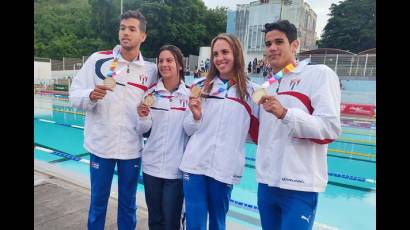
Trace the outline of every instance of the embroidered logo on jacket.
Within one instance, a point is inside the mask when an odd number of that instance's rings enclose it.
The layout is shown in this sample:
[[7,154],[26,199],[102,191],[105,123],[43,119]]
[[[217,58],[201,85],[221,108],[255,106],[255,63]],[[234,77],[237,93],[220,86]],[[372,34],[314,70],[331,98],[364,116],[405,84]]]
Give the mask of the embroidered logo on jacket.
[[144,73],[139,75],[139,79],[141,84],[145,85],[145,83],[146,83],[148,79],[148,75]]
[[290,85],[292,91],[296,84],[297,86],[301,80],[299,79],[292,79],[290,83]]

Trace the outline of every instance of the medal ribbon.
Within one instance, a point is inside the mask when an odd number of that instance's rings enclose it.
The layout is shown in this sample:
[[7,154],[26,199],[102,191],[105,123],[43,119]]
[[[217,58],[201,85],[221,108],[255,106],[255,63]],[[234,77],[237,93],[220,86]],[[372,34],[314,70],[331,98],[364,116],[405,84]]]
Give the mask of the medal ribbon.
[[211,96],[214,96],[219,94],[225,91],[230,90],[228,89],[236,83],[233,79],[231,79],[228,81],[221,87],[215,92],[212,93]]
[[174,97],[173,95],[169,96],[160,95],[159,92],[154,90],[153,92],[148,94],[148,95],[152,96],[150,95],[157,97],[170,99]]
[[110,69],[107,74],[108,77],[115,77],[117,74],[117,72],[115,71],[119,62],[119,59],[120,51],[119,49],[112,63],[111,64]]
[[[225,91],[230,90],[228,89],[237,83],[232,79],[231,79],[228,81],[215,92],[209,95],[213,96],[217,95]],[[205,82],[207,81],[203,81],[196,84],[192,84],[190,88],[192,89],[195,85],[201,88],[205,87]],[[215,77],[211,82],[207,83],[209,84],[213,83],[215,79]]]
[[295,65],[294,65],[291,63],[287,65],[286,64],[285,68],[284,68],[277,73],[275,74],[271,73],[267,81],[265,81],[262,85],[262,87],[266,88],[268,87],[276,81],[279,81],[282,77],[291,72],[295,69]]

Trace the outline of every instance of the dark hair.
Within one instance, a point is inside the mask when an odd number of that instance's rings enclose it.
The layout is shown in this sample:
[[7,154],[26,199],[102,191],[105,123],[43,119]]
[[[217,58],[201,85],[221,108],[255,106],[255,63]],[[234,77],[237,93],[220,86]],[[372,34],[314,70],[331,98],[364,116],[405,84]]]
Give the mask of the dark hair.
[[234,35],[225,33],[221,33],[214,38],[211,42],[211,53],[210,62],[211,64],[210,69],[206,77],[206,82],[204,88],[205,92],[209,93],[213,85],[212,81],[214,77],[220,74],[214,63],[213,51],[214,45],[217,40],[225,40],[230,46],[232,50],[234,59],[234,64],[233,68],[234,74],[234,79],[237,84],[236,84],[238,95],[240,99],[245,100],[249,96],[247,90],[246,91],[247,86],[246,77],[244,71],[244,59],[242,47],[240,42],[238,38]]
[[147,23],[145,18],[143,14],[138,10],[129,10],[125,12],[120,16],[120,21],[124,20],[125,19],[134,18],[138,20],[139,22],[139,29],[144,32],[146,32],[146,25]]
[[[157,57],[157,67],[159,63],[159,56],[161,53],[161,52],[166,50],[171,52],[176,62],[176,66],[178,71],[180,80],[182,79],[185,82],[184,73],[183,54],[179,48],[173,45],[164,45],[159,49]],[[158,70],[158,75],[160,79],[162,77],[159,71]]]
[[291,23],[287,20],[279,20],[279,21],[272,23],[267,23],[264,25],[265,29],[261,31],[266,33],[265,34],[269,32],[274,30],[278,30],[284,33],[288,39],[290,44],[291,43],[297,39],[297,29],[294,24]]

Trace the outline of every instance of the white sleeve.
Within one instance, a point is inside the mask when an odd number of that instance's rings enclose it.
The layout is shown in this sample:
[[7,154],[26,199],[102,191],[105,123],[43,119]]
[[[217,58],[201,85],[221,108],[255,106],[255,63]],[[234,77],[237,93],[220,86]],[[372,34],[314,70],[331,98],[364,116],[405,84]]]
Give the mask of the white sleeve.
[[93,60],[93,55],[87,59],[84,65],[74,77],[69,90],[69,101],[71,106],[84,111],[92,109],[97,103],[90,100],[89,95],[94,90],[95,86],[95,76],[94,71],[95,67],[95,63]]
[[136,127],[137,131],[139,134],[143,134],[147,132],[151,129],[152,125],[152,119],[151,114],[152,110],[148,115],[149,116],[143,117],[139,117],[141,116],[137,115],[138,117],[138,122]]
[[339,81],[338,77],[334,71],[327,67],[319,67],[317,73],[318,73],[317,80],[312,84],[312,88],[310,96],[312,106],[314,110],[312,114],[309,113],[297,108],[288,108],[287,115],[282,119],[283,123],[287,125],[290,130],[293,137],[302,138],[317,139],[321,140],[328,139],[332,140],[337,139],[341,131],[340,118],[340,109],[341,97]]
[[183,123],[183,127],[185,131],[188,136],[191,136],[198,130],[201,123],[202,122],[203,114],[202,115],[200,120],[196,121],[193,117],[193,115],[190,109],[187,109],[185,117]]

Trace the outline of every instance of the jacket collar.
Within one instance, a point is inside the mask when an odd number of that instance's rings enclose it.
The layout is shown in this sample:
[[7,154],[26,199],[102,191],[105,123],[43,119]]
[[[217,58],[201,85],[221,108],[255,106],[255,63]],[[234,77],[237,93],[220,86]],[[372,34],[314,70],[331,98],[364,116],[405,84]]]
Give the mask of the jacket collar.
[[[138,58],[136,58],[132,61],[129,63],[133,63],[137,65],[143,66],[144,64],[144,60],[142,54],[142,53],[140,50]],[[116,45],[113,50],[113,53],[114,59],[115,57],[119,51],[120,51],[121,47],[120,45]],[[119,58],[119,62],[123,62],[128,63],[128,61],[124,59],[121,55],[120,53]]]
[[[176,91],[175,91],[170,94],[180,94],[185,96],[189,96],[189,93],[187,89],[186,88],[185,84],[183,80],[181,80]],[[160,93],[170,92],[165,88],[162,77],[158,82],[155,88],[156,91]]]
[[291,72],[295,73],[298,73],[302,71],[303,71],[303,70],[310,62],[310,58],[307,58],[303,60],[299,62],[298,61],[296,68]]

